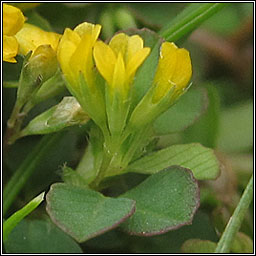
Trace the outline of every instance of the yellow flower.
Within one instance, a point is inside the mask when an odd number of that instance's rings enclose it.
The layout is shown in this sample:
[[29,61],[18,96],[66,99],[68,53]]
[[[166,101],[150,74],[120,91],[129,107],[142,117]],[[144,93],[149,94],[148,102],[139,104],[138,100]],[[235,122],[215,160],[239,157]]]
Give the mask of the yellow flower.
[[85,80],[90,87],[94,79],[92,74],[93,68],[92,49],[99,35],[101,29],[101,25],[96,25],[85,22],[76,27],[74,30],[67,28],[64,33],[60,41],[57,53],[58,60],[61,66],[63,72],[69,83],[74,86],[78,85],[79,81],[79,73],[82,72],[84,76]]
[[155,93],[153,98],[153,102],[157,102],[166,95],[171,88],[175,85],[175,91],[180,91],[187,86],[192,74],[192,68],[190,56],[188,51],[183,48],[179,48],[173,43],[168,42],[164,42],[161,47],[160,57],[157,69],[154,80],[156,87]]
[[93,53],[97,68],[110,87],[110,88],[114,89],[118,89],[122,94],[126,95],[129,89],[129,86],[133,79],[136,71],[146,58],[150,52],[150,48],[146,47],[143,47],[143,39],[137,35],[129,36],[123,33],[120,33],[113,37],[108,45],[101,41],[96,42]]
[[25,21],[25,18],[20,10],[17,8],[7,4],[3,4],[3,60],[7,62],[17,63],[14,57],[17,55],[18,51],[18,43],[15,37],[14,36],[22,27]]
[[24,55],[26,55],[30,50],[35,51],[38,46],[42,45],[50,45],[54,51],[56,51],[61,35],[53,32],[48,32],[41,29],[40,28],[30,24],[26,23],[23,27],[15,36],[17,40],[19,45],[19,49],[18,53]]

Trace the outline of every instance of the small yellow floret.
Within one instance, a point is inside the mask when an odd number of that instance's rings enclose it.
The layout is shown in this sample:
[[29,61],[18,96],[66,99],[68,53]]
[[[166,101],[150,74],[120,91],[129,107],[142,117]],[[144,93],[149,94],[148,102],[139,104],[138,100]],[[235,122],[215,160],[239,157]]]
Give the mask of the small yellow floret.
[[143,39],[137,35],[129,36],[123,33],[120,33],[113,37],[108,45],[100,41],[96,42],[93,53],[97,68],[110,87],[119,89],[122,93],[126,94],[129,89],[129,85],[132,81],[134,77],[136,71],[146,58],[149,54],[151,48],[143,47]]
[[191,78],[192,72],[192,68],[190,56],[188,51],[183,48],[179,48],[173,43],[168,42],[164,42],[161,47],[160,57],[157,69],[154,80],[154,82],[156,85],[156,89],[155,94],[153,98],[153,102],[158,102],[161,98],[165,96],[172,87],[175,86],[175,91],[180,90],[186,87],[188,83]]
[[85,22],[76,27],[74,30],[67,28],[64,33],[60,41],[58,48],[57,56],[63,72],[69,82],[74,85],[78,83],[79,73],[82,72],[87,83],[90,85],[93,83],[93,77],[92,72],[93,66],[92,53],[92,49],[99,35],[101,29],[101,25],[96,25]]

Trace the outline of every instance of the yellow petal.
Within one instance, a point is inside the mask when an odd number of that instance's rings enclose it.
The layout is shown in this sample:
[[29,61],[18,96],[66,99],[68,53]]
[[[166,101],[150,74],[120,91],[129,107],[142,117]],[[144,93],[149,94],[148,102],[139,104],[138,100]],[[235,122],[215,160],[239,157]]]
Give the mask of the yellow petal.
[[52,49],[56,51],[61,35],[53,32],[47,32],[41,29],[40,28],[30,24],[24,24],[23,28],[18,32],[15,36],[18,41],[19,45],[19,54],[21,54],[26,55],[30,50],[34,51],[38,46],[43,45],[51,45]]
[[79,34],[79,35],[82,39],[84,35],[91,35],[92,41],[94,43],[95,43],[100,33],[101,29],[101,25],[97,24],[95,25],[90,23],[84,22],[75,27],[74,31]]
[[92,80],[92,71],[93,65],[92,56],[93,40],[91,35],[89,34],[85,34],[81,40],[70,60],[70,67],[76,75],[79,75],[79,72],[82,71],[84,75],[85,79],[88,84],[91,84]]
[[167,92],[175,85],[175,90],[182,90],[186,86],[190,79],[192,74],[192,68],[189,53],[186,49],[180,49],[173,43],[166,42],[162,44],[159,62],[154,80],[156,87],[155,94],[153,100],[155,102],[159,100],[166,95]]
[[156,81],[166,82],[170,81],[175,70],[176,63],[177,57],[177,52],[178,48],[177,47],[174,43],[164,42],[161,47],[160,57],[158,67],[156,73],[156,78],[155,76]]
[[144,61],[149,54],[150,52],[150,48],[146,47],[139,50],[130,58],[126,68],[127,75],[129,78],[129,80],[132,79],[136,71],[139,67]]
[[114,52],[117,57],[120,52],[123,55],[121,56],[125,56],[127,48],[128,42],[128,37],[127,35],[123,33],[119,33],[113,37],[109,43],[109,45]]
[[110,85],[112,82],[113,75],[116,62],[116,58],[117,59],[112,49],[107,45],[101,41],[97,41],[99,42],[96,42],[94,47],[93,54],[96,64],[97,68],[101,74],[107,82]]
[[132,36],[129,36],[123,33],[119,33],[112,38],[109,44],[109,45],[113,50],[115,53],[117,57],[120,51],[122,55],[126,64],[128,63],[135,53],[143,48],[143,40],[140,36],[136,35]]
[[177,89],[181,89],[185,87],[188,83],[191,78],[192,72],[192,68],[191,61],[189,53],[186,49],[179,49],[177,52],[177,62],[174,73],[173,74],[172,81],[176,84],[177,88]]
[[7,62],[15,63],[17,62],[14,57],[17,55],[18,49],[18,43],[15,37],[11,36],[8,36],[4,35],[3,38],[3,60]]
[[77,74],[78,76],[78,72],[82,71],[84,75],[85,79],[88,84],[89,85],[93,84],[93,77],[92,72],[93,66],[92,53],[92,49],[99,35],[101,28],[100,24],[95,25],[90,23],[84,22],[76,27],[74,30],[81,38],[81,41],[77,47],[77,48],[72,57],[70,63],[70,68],[74,70]]
[[132,59],[135,54],[143,48],[143,40],[140,36],[136,35],[132,35],[134,36],[129,37],[128,42],[126,56],[125,55],[126,63],[127,63]]
[[157,101],[164,96],[173,85],[174,85],[172,81],[172,77],[175,70],[177,59],[177,52],[178,48],[174,43],[164,42],[161,47],[161,49],[159,61],[157,69],[155,76],[154,81],[157,87],[156,92],[154,97],[154,101]]
[[123,58],[121,53],[119,53],[117,59],[114,70],[112,83],[110,84],[112,88],[117,88],[120,92],[124,94],[127,90],[126,77],[125,66]]
[[63,72],[68,78],[69,79],[74,79],[72,72],[70,68],[70,63],[69,65],[72,56],[76,50],[77,47],[81,41],[81,39],[79,35],[75,32],[68,28],[66,29],[65,29],[64,33],[60,41],[57,52],[57,57],[60,64]]
[[12,36],[16,34],[22,27],[25,21],[25,18],[21,11],[17,8],[13,6],[7,4],[3,4],[3,34],[5,35]]

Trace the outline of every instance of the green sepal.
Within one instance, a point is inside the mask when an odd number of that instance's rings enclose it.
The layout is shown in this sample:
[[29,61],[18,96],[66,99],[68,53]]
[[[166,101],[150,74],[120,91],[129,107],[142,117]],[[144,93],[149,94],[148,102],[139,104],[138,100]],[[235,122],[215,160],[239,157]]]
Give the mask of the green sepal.
[[23,106],[25,102],[29,100],[29,98],[35,89],[38,89],[42,82],[41,78],[39,76],[36,80],[32,79],[31,78],[29,70],[29,58],[31,57],[32,53],[32,51],[31,51],[24,57],[23,66],[22,64],[21,74],[19,79],[19,83],[17,93],[17,98],[16,103],[19,102],[20,102],[21,107]]
[[152,100],[156,87],[154,84],[149,90],[136,107],[132,113],[128,124],[130,129],[138,129],[151,123],[155,120],[158,116],[169,108],[171,104],[170,102],[174,95],[176,95],[175,91],[175,87],[170,88],[169,92],[158,102],[155,103],[154,104]]
[[46,100],[51,97],[53,97],[59,94],[65,90],[65,86],[61,71],[60,72],[60,68],[54,75],[45,82],[44,82],[35,95],[34,94],[31,100],[30,100],[33,105],[35,105],[41,102]]
[[130,95],[129,91],[127,95],[123,95],[122,92],[117,89],[110,88],[107,84],[106,87],[106,91],[105,89],[106,95],[105,94],[106,100],[106,109],[108,121],[108,125],[112,141],[116,139],[118,139],[120,145],[120,137],[126,124],[126,122],[129,110],[131,99],[130,100]]
[[79,101],[84,110],[85,110],[93,121],[104,131],[106,131],[107,127],[106,120],[105,101],[104,97],[103,88],[101,88],[105,85],[102,85],[103,81],[98,74],[95,73],[96,79],[95,84],[94,82],[94,87],[90,87],[86,82],[82,73],[80,73],[79,80]]

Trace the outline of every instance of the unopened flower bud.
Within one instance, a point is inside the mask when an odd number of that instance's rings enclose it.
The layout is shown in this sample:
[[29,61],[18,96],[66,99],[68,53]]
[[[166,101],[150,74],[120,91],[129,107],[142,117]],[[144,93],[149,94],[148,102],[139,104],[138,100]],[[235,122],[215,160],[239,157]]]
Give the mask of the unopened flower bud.
[[58,67],[57,56],[56,58],[56,53],[52,48],[50,45],[40,45],[34,52],[28,61],[27,66],[29,74],[31,77],[31,79],[35,79],[33,80],[39,79],[43,82],[44,82],[54,75],[56,72]]

